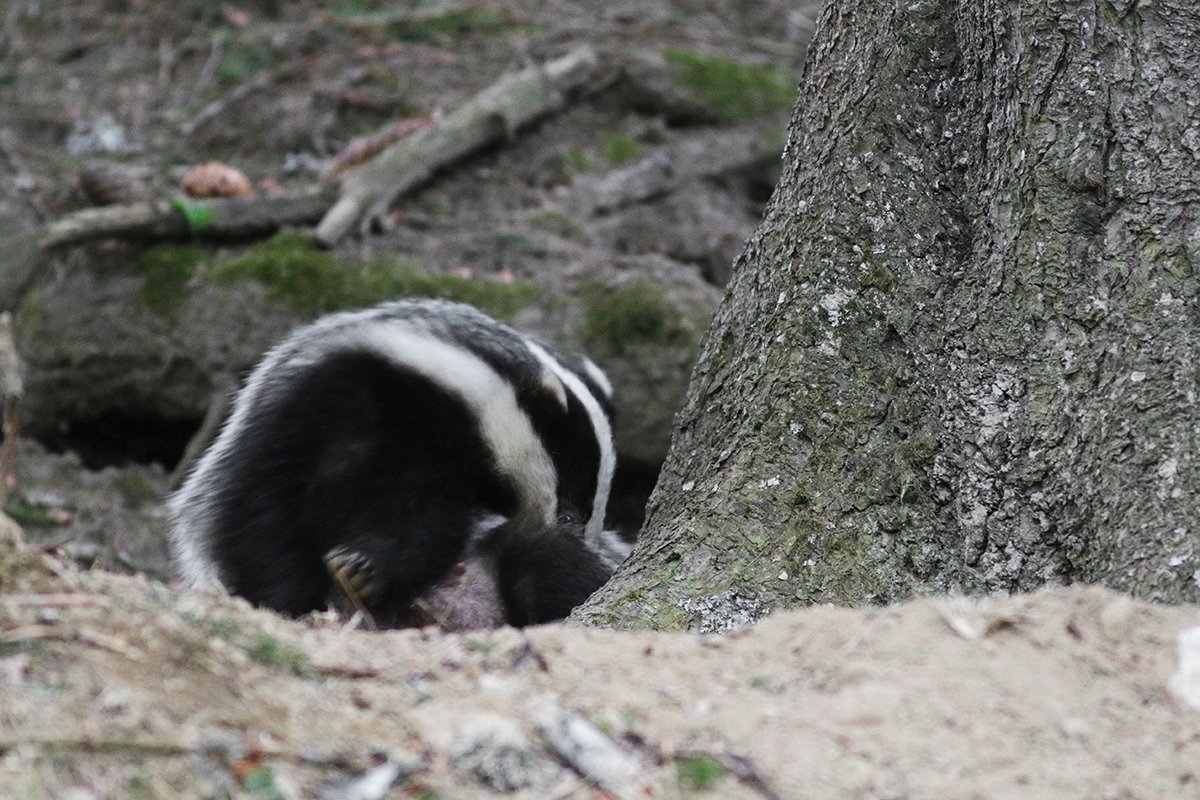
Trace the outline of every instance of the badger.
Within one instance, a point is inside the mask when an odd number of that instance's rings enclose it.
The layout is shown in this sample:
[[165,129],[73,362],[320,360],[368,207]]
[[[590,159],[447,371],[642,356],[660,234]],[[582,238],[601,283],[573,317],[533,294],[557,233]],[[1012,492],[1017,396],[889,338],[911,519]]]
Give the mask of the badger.
[[589,359],[575,366],[547,346],[468,306],[443,300],[397,300],[368,309],[332,314],[300,329],[267,353],[246,380],[221,431],[168,504],[171,550],[186,585],[199,588],[218,584],[258,605],[297,617],[347,599],[386,626],[440,622],[453,628],[535,624],[561,619],[606,581],[631,548],[603,522],[616,459],[611,428],[611,383]]

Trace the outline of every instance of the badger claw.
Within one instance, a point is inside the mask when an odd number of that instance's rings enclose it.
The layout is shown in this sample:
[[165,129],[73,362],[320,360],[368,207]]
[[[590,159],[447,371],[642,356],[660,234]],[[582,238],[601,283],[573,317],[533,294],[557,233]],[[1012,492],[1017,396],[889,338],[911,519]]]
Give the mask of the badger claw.
[[347,594],[356,605],[369,605],[379,592],[376,574],[367,556],[340,546],[328,552],[324,558],[327,568],[334,580]]

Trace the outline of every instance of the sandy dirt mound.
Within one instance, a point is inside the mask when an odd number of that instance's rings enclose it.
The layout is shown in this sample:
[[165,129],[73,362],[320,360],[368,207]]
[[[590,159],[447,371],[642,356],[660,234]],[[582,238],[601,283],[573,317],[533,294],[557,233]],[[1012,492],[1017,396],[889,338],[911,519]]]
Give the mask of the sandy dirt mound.
[[146,578],[78,572],[33,551],[8,549],[0,574],[0,797],[256,797],[285,798],[524,797],[1007,798],[1196,798],[1200,749],[1200,717],[1167,689],[1177,665],[1177,634],[1200,621],[1196,607],[1157,607],[1093,588],[1056,589],[1019,597],[974,601],[919,600],[891,608],[864,610],[821,608],[779,614],[724,636],[611,632],[554,626],[451,635],[432,629],[382,632],[351,630],[331,616],[292,622],[224,596],[178,591]]

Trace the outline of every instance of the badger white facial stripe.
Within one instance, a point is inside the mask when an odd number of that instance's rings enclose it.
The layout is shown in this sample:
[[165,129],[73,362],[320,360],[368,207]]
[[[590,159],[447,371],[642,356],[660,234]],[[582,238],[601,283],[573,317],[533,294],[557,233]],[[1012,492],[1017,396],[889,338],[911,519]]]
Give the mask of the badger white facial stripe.
[[615,470],[615,453],[610,422],[597,399],[579,377],[569,371],[541,346],[527,339],[526,344],[544,365],[558,376],[563,383],[576,397],[588,413],[600,450],[600,460],[591,514],[586,527],[586,535],[589,545],[596,546],[603,530],[605,513],[613,474]]

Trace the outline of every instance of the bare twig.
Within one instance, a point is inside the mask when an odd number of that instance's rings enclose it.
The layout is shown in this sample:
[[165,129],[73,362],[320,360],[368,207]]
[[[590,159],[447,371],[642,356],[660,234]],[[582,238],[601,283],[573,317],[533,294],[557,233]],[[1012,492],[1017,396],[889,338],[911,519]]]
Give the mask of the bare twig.
[[403,8],[336,18],[336,22],[351,28],[371,27],[420,23],[438,20],[478,8],[478,3],[472,2],[451,2],[427,5],[414,9]]
[[615,743],[579,713],[555,707],[551,707],[540,713],[535,721],[539,731],[552,750],[587,779],[621,800],[650,797],[650,784],[639,762]]
[[[0,133],[0,153],[8,162],[19,181],[31,182],[33,174],[17,153],[11,140],[12,134],[8,128],[1,128]],[[50,215],[45,206],[32,191],[23,192],[26,201],[41,221],[49,219]],[[30,183],[29,188],[33,188],[34,184]]]
[[159,67],[157,75],[157,85],[161,87],[165,86],[169,83],[172,71],[177,58],[177,52],[171,45],[167,37],[163,36],[159,38],[158,47],[158,53]]
[[281,76],[279,72],[264,72],[253,79],[236,87],[212,102],[193,117],[180,125],[180,131],[183,136],[190,136],[197,130],[220,115],[227,107],[268,86]]
[[993,607],[987,598],[971,598],[952,596],[934,599],[934,606],[939,615],[954,632],[968,641],[981,639],[1003,628],[1013,626],[1021,622],[1019,615],[1014,615]]
[[13,337],[11,312],[0,312],[0,403],[2,407],[2,427],[4,440],[0,447],[0,507],[2,507],[9,491],[17,484],[16,466],[18,447],[20,401],[23,394],[23,366],[17,352]]
[[843,665],[870,633],[874,631],[889,612],[877,612],[870,615],[860,624],[855,632],[827,664],[813,676],[811,683],[815,688],[822,691],[830,688],[839,676]]
[[331,665],[313,665],[312,669],[315,673],[329,677],[348,679],[370,679],[379,677],[381,673],[379,669],[371,667],[356,666],[337,664]]
[[17,155],[13,149],[9,140],[10,134],[7,128],[0,129],[0,155],[3,155],[14,173],[20,175],[27,171],[22,160]]
[[56,750],[72,750],[94,752],[125,753],[166,756],[189,755],[198,750],[182,743],[161,740],[117,737],[93,737],[56,734],[44,735],[11,735],[0,738],[0,752],[22,745],[35,745]]
[[214,32],[210,40],[209,55],[199,73],[191,94],[193,101],[199,98],[202,91],[206,88],[223,56],[224,40],[224,34],[220,32]]
[[115,736],[91,736],[84,734],[18,734],[8,733],[0,737],[0,753],[24,745],[36,745],[54,751],[78,751],[127,754],[149,756],[217,756],[222,760],[228,760],[233,753],[251,753],[260,758],[277,760],[320,767],[365,767],[364,773],[387,764],[395,764],[397,776],[411,774],[425,767],[423,758],[402,753],[388,758],[383,764],[372,764],[374,760],[353,752],[339,751],[314,751],[310,753],[266,745],[259,741],[248,747],[235,740],[213,742],[209,740],[193,744],[178,740]]
[[142,657],[136,652],[122,639],[93,630],[71,630],[55,625],[25,625],[0,633],[0,643],[14,643],[37,640],[43,640],[69,642],[77,641],[115,653],[133,661],[143,661]]
[[172,489],[177,489],[190,472],[195,462],[215,438],[230,406],[235,382],[233,377],[225,372],[214,378],[214,388],[205,415],[199,428],[186,445],[183,455],[169,479],[169,484]]
[[35,547],[44,553],[52,551],[74,540],[78,535],[79,531],[68,528],[55,536],[38,541]]

